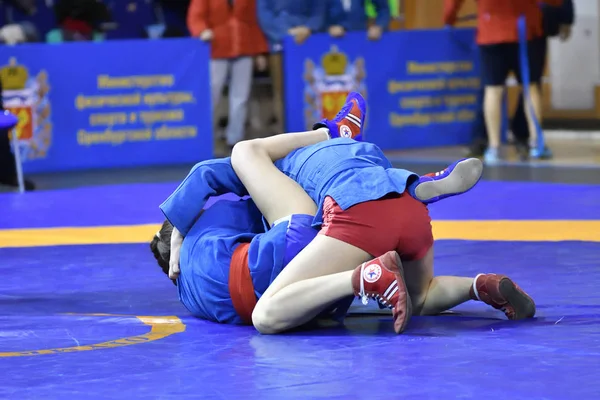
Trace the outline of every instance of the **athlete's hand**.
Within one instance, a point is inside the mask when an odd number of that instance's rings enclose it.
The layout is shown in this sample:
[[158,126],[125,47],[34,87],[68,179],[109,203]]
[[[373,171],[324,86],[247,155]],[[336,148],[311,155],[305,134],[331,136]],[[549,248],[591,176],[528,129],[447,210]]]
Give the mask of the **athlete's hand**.
[[180,252],[183,241],[183,237],[178,230],[174,226],[171,238],[170,254],[169,267],[169,278],[174,280],[177,279],[180,273],[179,261],[180,259]]

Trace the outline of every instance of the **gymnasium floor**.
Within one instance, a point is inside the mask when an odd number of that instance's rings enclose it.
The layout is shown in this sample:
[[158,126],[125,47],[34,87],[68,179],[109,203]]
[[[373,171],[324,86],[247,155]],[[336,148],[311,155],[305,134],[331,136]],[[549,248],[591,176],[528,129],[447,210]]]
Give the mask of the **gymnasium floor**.
[[[460,306],[450,315],[414,318],[406,334],[394,335],[389,315],[365,315],[359,306],[343,327],[330,326],[278,336],[259,336],[252,328],[217,325],[192,318],[178,302],[175,289],[155,263],[147,244],[162,220],[157,205],[173,190],[185,171],[177,168],[156,176],[142,171],[140,176],[113,178],[119,185],[80,186],[82,178],[48,178],[40,185],[61,188],[22,194],[0,193],[0,360],[0,399],[162,399],[185,398],[218,399],[456,399],[461,398],[514,399],[600,399],[600,190],[598,169],[560,171],[541,169],[533,175],[520,172],[518,167],[487,170],[486,179],[465,195],[433,205],[437,273],[472,276],[480,272],[507,273],[535,298],[538,312],[536,319],[520,322],[505,321],[504,315],[477,302]],[[555,180],[564,176],[563,183],[533,182],[537,179]],[[108,183],[112,178],[97,178],[87,183]]]

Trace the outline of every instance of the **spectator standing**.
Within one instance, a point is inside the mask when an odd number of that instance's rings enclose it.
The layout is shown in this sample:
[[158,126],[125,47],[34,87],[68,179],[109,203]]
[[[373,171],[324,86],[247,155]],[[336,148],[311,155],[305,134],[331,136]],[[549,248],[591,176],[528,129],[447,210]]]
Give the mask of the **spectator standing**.
[[366,8],[367,4],[366,0],[327,0],[328,7],[327,14],[328,31],[331,36],[336,37],[340,37],[349,31],[366,31],[369,39],[374,40],[379,40],[383,32],[389,26],[390,20],[390,10],[388,0],[372,0],[372,4],[376,11],[375,23],[368,27],[368,17]]
[[[0,133],[0,185],[4,185],[16,188],[18,186],[17,173],[14,155],[11,148],[8,130],[2,130]],[[34,190],[35,186],[33,182],[26,180],[24,182],[26,191]],[[3,99],[0,95],[0,110],[4,110],[3,105]],[[2,86],[0,82],[0,94],[2,90]]]
[[273,97],[275,114],[278,121],[278,132],[284,132],[283,89],[283,80],[282,49],[284,38],[289,35],[293,36],[296,43],[301,44],[313,33],[322,32],[325,27],[327,0],[257,0],[259,21],[263,31],[268,38],[270,51],[269,60],[269,67],[274,93]]
[[[18,187],[17,175],[14,155],[11,149],[8,130],[2,130],[0,133],[0,185],[5,185],[13,187]],[[8,2],[29,15],[32,15],[35,11],[35,2],[31,0],[16,0]],[[25,179],[25,186],[26,190],[33,190],[36,186],[30,181]],[[2,84],[0,81],[0,110],[4,110],[3,105],[2,88]],[[9,40],[4,40],[7,42],[12,42]]]
[[[530,74],[530,99],[536,119],[541,122],[541,96],[538,85],[541,79],[544,63],[538,39],[543,35],[541,13],[537,0],[478,0],[477,5],[477,42],[480,49],[484,91],[484,115],[488,138],[488,147],[484,156],[485,163],[494,163],[499,160],[502,114],[502,104],[506,79],[511,71],[516,74],[517,79],[521,82],[521,73],[519,64],[518,19],[524,15],[527,22],[528,59]],[[456,21],[458,11],[464,0],[445,0],[444,21],[447,25],[453,25]],[[530,143],[535,143],[537,139],[534,116],[528,107],[525,111],[530,132]],[[543,0],[549,5],[560,6],[563,0]],[[534,158],[542,157],[537,148],[532,147],[530,155]]]
[[267,52],[267,43],[258,23],[256,7],[256,0],[191,0],[187,18],[188,28],[192,36],[211,44],[210,78],[211,82],[212,107],[213,112],[219,102],[225,85],[229,79],[229,117],[226,132],[226,144],[231,147],[244,138],[244,131],[252,82],[254,57]]
[[[540,40],[541,56],[545,62],[547,55],[548,39],[554,37],[559,37],[561,41],[565,41],[569,39],[571,34],[571,28],[574,23],[574,9],[573,0],[564,0],[561,7],[550,6],[542,4],[542,16],[543,36]],[[518,103],[514,117],[513,117],[511,129],[513,133],[517,150],[521,159],[527,159],[529,155],[529,128],[527,123],[523,99],[521,95]],[[547,147],[540,156],[544,158],[551,158],[552,154]],[[540,93],[543,85],[539,85]]]

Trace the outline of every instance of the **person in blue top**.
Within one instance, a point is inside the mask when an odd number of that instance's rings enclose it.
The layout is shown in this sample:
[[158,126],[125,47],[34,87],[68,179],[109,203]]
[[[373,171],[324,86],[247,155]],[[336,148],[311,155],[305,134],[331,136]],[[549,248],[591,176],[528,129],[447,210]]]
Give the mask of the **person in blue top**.
[[325,22],[327,5],[325,0],[257,0],[257,10],[259,22],[263,31],[269,42],[271,50],[275,52],[281,51],[284,39],[289,35],[293,36],[296,42],[300,44],[304,42],[311,34],[323,31],[325,27]]
[[283,132],[284,120],[283,99],[284,84],[283,79],[283,62],[282,53],[285,37],[291,35],[297,44],[303,44],[312,34],[324,31],[327,6],[325,0],[257,0],[257,11],[259,23],[269,43],[270,52],[269,57],[269,71],[273,88],[273,109],[276,119],[279,132]]
[[377,13],[377,17],[372,25],[368,27],[368,18],[366,10],[366,0],[324,0],[327,4],[327,14],[328,32],[333,37],[342,37],[346,32],[355,31],[367,31],[367,37],[371,40],[378,40],[389,25],[390,21],[390,9],[388,0],[373,0],[373,5]]

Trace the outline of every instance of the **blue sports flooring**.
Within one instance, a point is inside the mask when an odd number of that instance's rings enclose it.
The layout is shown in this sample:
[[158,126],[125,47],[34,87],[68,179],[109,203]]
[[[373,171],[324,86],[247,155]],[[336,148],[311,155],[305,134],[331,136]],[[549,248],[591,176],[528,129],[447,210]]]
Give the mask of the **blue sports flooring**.
[[[16,193],[0,193],[0,210],[5,210],[0,218],[0,229],[75,226],[96,226],[153,223],[161,221],[162,214],[158,208],[159,204],[167,198],[178,185],[175,183],[157,183],[83,187],[75,190],[71,189],[32,192],[23,197]],[[600,219],[600,185],[562,184],[519,182],[481,181],[472,191],[460,196],[448,199],[431,206],[430,213],[433,219],[443,220],[452,219],[487,220],[507,219],[512,220],[535,219],[591,220]]]
[[[261,336],[251,327],[224,326],[192,318],[178,302],[175,287],[165,278],[145,243],[127,244],[0,248],[0,399],[290,399],[590,399],[600,398],[600,241],[531,242],[519,237],[512,241],[439,240],[435,245],[437,274],[473,276],[481,272],[498,272],[510,276],[537,301],[537,318],[519,322],[507,321],[502,313],[479,303],[466,303],[447,315],[413,318],[405,334],[394,335],[390,315],[364,315],[359,307],[343,326],[322,326],[278,336]],[[176,184],[141,184],[0,195],[0,229],[151,224],[162,222],[158,206]],[[431,206],[433,220],[566,220],[573,221],[600,220],[600,186],[483,181],[470,193]]]

